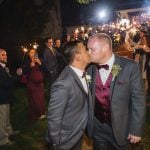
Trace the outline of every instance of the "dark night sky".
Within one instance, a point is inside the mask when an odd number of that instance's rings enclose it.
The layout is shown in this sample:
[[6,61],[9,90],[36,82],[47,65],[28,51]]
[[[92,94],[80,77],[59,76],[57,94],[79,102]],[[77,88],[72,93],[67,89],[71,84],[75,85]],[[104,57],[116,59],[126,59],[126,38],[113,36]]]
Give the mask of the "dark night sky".
[[[70,26],[82,24],[91,24],[98,23],[102,22],[98,19],[97,14],[97,12],[105,7],[109,10],[107,20],[106,21],[115,19],[114,18],[114,14],[115,15],[114,11],[120,7],[124,8],[128,6],[126,5],[132,6],[133,2],[137,2],[136,3],[141,5],[140,1],[141,2],[145,2],[144,1],[144,0],[97,0],[94,2],[90,2],[90,4],[86,4],[82,5],[76,2],[76,0],[60,0],[61,4],[61,8],[62,12],[61,11],[62,16],[62,20],[63,26]],[[14,31],[14,35],[17,28],[17,34],[22,34],[22,29],[26,29],[27,28],[22,28],[27,26],[30,30],[30,25],[29,27],[30,22],[33,22],[31,16],[36,17],[39,15],[34,12],[36,11],[31,12],[32,8],[34,8],[34,6],[32,6],[33,0],[0,0],[0,35],[7,35],[12,36],[11,38],[13,41],[13,34],[8,33]],[[49,6],[52,0],[44,0],[47,6]],[[42,21],[41,19],[45,17],[41,17],[40,21],[41,22],[37,21],[38,25],[43,22]],[[46,14],[45,10],[42,12]],[[146,0],[145,1],[149,1],[150,0]],[[27,19],[30,18],[30,20]],[[33,32],[33,31],[34,30],[30,31]],[[27,33],[26,30],[25,33]]]
[[[31,32],[32,34],[34,30],[35,32],[33,35],[36,35],[36,32],[43,32],[39,29],[43,27],[42,23],[44,22],[43,18],[47,18],[45,9],[42,10],[42,12],[41,17],[38,13],[37,15],[38,10],[35,11],[35,7],[33,3],[36,0],[0,0],[0,43],[5,43],[1,41],[8,41],[8,39],[11,39],[11,41],[18,43],[18,40],[23,39],[27,40],[29,36],[32,40],[32,35],[30,35]],[[115,16],[115,10],[122,7],[122,8],[128,6],[126,5],[132,6],[133,2],[137,2],[136,3],[141,5],[140,1],[141,2],[145,2],[144,1],[144,0],[97,0],[93,2],[90,2],[90,4],[80,4],[75,1],[77,0],[60,0],[61,4],[62,23],[64,27],[69,26],[74,26],[76,25],[101,23],[102,21],[98,19],[97,14],[97,12],[104,8],[104,7],[108,10],[109,10],[107,20],[104,21],[113,20]],[[53,3],[52,1],[56,1],[54,0],[43,0],[46,6],[51,7]],[[34,17],[37,21],[35,23]],[[27,35],[25,34],[28,33],[29,35]],[[150,0],[146,0],[145,1],[149,1]]]
[[[97,0],[94,2],[90,2],[90,4],[86,4],[82,5],[76,2],[76,0],[60,0],[61,4],[62,16],[62,21],[64,26],[76,25],[81,24],[95,23],[99,23],[99,21],[97,17],[97,12],[105,7],[109,10],[108,15],[108,19],[113,19],[115,14],[114,11],[120,7],[120,8],[124,8],[128,6],[136,6],[131,4],[134,2],[141,5],[141,2],[147,1],[148,2],[150,0]],[[13,12],[10,11],[14,11],[11,5],[13,4],[14,5],[15,1],[9,0],[0,0],[0,16],[3,16],[2,19],[5,19],[4,20],[9,18],[9,14],[11,16]],[[17,19],[19,24],[19,21],[22,21],[22,18],[20,13],[17,13],[15,18],[13,19]],[[3,12],[4,8],[6,11],[6,7],[8,7],[7,11]],[[28,0],[26,2],[30,3],[32,1]],[[45,2],[48,1],[52,1],[50,0],[44,0]],[[20,9],[23,8],[23,3]],[[23,11],[27,11],[28,7],[27,8]],[[20,11],[22,10],[17,10]],[[1,3],[2,1],[2,5]],[[26,3],[25,5],[27,5]]]
[[130,8],[135,7],[135,1],[137,7],[141,7],[144,2],[145,1],[149,2],[148,1],[150,0],[96,0],[95,2],[91,2],[90,4],[86,5],[87,4],[83,5],[83,4],[81,5],[77,3],[73,0],[61,0],[62,12],[63,24],[64,26],[68,26],[82,24],[95,24],[100,23],[100,19],[99,21],[97,17],[97,12],[104,8],[106,8],[108,11],[108,17],[106,21],[111,20],[113,20],[115,16],[115,10],[123,8]]
[[[43,22],[44,22],[43,18],[48,18],[46,14],[46,10],[44,9],[43,8],[42,13],[44,14],[38,15],[38,9],[37,11],[33,3],[34,0],[0,0],[0,47],[5,49],[5,48],[9,50],[9,56],[14,57],[17,63],[17,55],[19,55],[18,51],[20,51],[19,47],[22,43],[24,41],[28,42],[26,41],[33,39],[33,38],[36,34],[40,33],[43,28]],[[134,1],[138,3],[139,2],[144,1],[142,0],[96,0],[96,2],[91,2],[90,4],[86,5],[82,5],[78,4],[75,0],[59,0],[61,1],[62,19],[63,26],[69,26],[83,24],[88,24],[99,23],[99,21],[97,17],[96,16],[97,11],[100,10],[106,6],[108,6],[106,8],[111,12],[108,18],[109,19],[113,19],[114,16],[112,15],[114,10],[119,7],[123,7],[125,8],[128,3],[130,2],[130,6],[132,6],[132,2]],[[43,0],[46,4],[46,6],[51,7],[53,2],[51,1],[53,0]],[[33,31],[37,31],[38,33],[34,32],[34,34],[33,35]],[[123,4],[121,5],[119,6],[119,4]]]

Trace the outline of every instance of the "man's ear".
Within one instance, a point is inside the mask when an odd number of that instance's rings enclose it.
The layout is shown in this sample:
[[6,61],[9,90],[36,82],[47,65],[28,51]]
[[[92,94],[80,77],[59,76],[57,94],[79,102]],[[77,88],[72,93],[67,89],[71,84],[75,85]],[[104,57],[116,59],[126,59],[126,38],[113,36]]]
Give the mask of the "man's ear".
[[75,53],[75,59],[79,61],[81,60],[81,56],[78,52],[76,55]]

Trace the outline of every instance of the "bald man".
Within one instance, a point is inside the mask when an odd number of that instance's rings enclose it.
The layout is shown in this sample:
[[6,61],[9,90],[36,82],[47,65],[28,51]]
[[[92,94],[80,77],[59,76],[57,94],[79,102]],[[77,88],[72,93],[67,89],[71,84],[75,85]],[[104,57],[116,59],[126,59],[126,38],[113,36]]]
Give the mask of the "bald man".
[[87,46],[89,50],[89,53],[91,57],[91,61],[96,64],[90,66],[89,71],[92,77],[91,88],[92,95],[94,103],[94,122],[93,135],[89,135],[94,138],[94,150],[106,150],[110,149],[117,150],[127,150],[128,144],[131,143],[136,143],[140,142],[143,129],[143,126],[145,118],[145,98],[143,85],[140,70],[138,63],[128,59],[121,57],[115,55],[112,50],[112,41],[110,37],[106,34],[102,33],[98,33],[90,37],[88,40]]
[[0,146],[9,146],[13,144],[9,139],[9,137],[10,135],[18,133],[18,132],[13,131],[10,122],[9,114],[10,112],[10,107],[11,93],[12,89],[14,86],[19,77],[22,73],[22,69],[20,68],[17,69],[16,74],[12,76],[9,71],[8,67],[6,67],[7,61],[7,54],[5,50],[1,49],[0,50]]

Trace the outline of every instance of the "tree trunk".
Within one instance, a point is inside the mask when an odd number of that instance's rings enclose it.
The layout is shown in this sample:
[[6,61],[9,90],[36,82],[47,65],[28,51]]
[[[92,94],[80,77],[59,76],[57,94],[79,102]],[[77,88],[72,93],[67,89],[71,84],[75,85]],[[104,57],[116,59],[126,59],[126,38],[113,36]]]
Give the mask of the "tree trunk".
[[45,28],[41,34],[41,37],[44,38],[51,36],[53,37],[51,38],[56,38],[56,37],[60,38],[62,34],[62,27],[61,16],[60,1],[58,0],[54,0],[53,4],[49,10],[49,20],[47,24],[46,22]]

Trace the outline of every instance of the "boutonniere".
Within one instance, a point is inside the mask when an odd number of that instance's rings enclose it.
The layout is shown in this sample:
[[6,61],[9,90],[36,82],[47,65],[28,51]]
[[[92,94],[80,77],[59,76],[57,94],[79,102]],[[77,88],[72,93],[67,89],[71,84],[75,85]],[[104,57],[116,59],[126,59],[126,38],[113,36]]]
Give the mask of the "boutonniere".
[[117,65],[113,65],[111,72],[112,76],[113,76],[113,81],[114,79],[114,78],[118,76],[121,70],[121,69],[120,65],[116,64]]
[[91,83],[91,76],[87,74],[85,76],[86,81],[89,83]]

